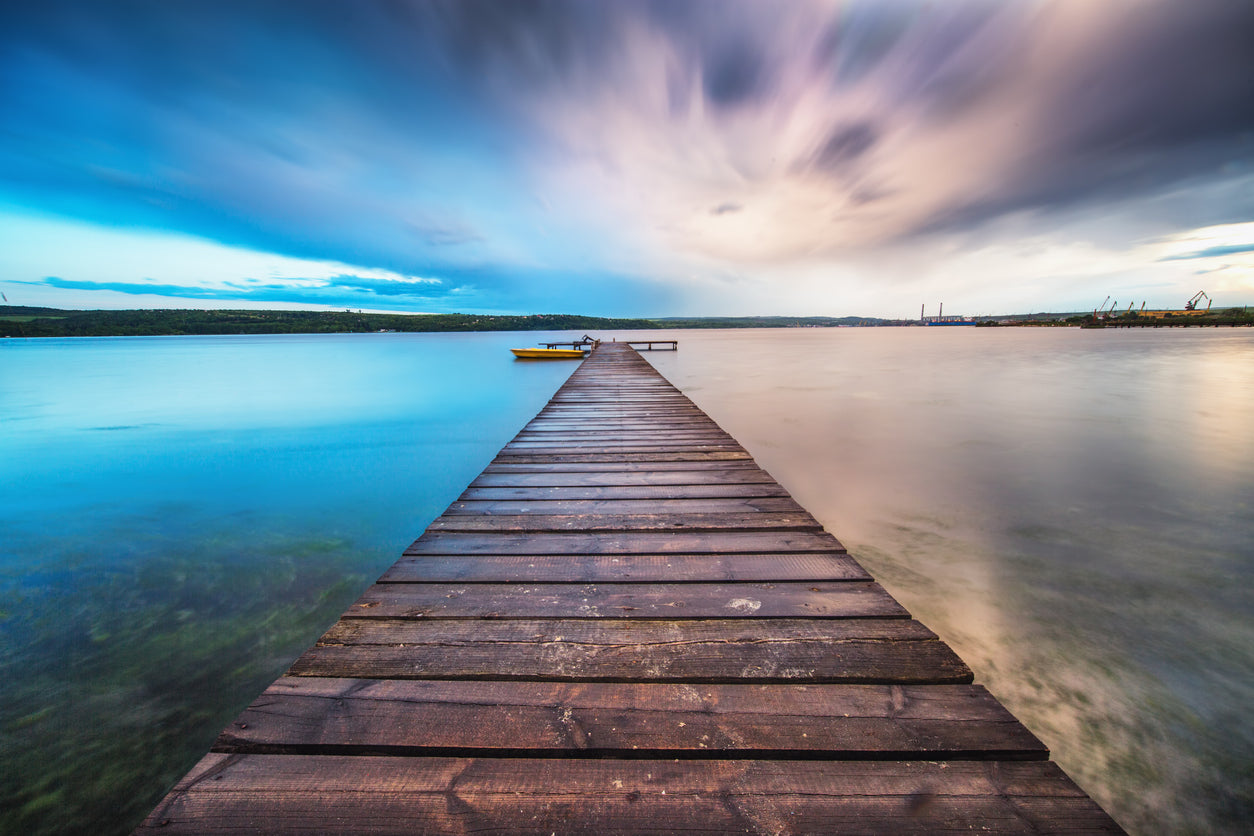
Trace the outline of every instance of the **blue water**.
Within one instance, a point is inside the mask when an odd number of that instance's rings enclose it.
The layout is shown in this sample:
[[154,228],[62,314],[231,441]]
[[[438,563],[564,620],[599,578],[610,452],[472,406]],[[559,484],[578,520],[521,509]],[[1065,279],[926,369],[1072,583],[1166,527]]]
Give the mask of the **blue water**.
[[[764,329],[678,333],[680,351],[648,354],[657,367],[731,432],[915,614],[958,650],[982,681],[1050,746],[1058,762],[1134,833],[1239,833],[1254,815],[1254,731],[1248,718],[1254,684],[1254,333],[1247,329],[1136,332],[1026,329]],[[513,362],[506,348],[536,343],[541,334],[352,335],[0,340],[0,833],[126,833],[209,746],[216,734],[377,577],[545,402],[574,364]]]
[[325,629],[464,488],[569,375],[575,364],[514,362],[508,347],[533,344],[542,334],[358,335],[121,338],[0,341],[0,760],[7,780],[0,782],[0,821],[5,832],[109,832],[128,832],[210,743],[218,730]]

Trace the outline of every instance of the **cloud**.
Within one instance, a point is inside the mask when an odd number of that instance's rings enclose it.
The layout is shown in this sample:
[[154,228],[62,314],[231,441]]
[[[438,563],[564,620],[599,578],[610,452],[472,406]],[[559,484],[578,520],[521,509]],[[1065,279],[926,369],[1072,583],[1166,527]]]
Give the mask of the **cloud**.
[[878,133],[874,127],[865,121],[853,124],[837,126],[828,137],[815,157],[815,165],[822,169],[839,170],[855,162],[873,148],[878,139]]
[[384,280],[352,276],[337,276],[328,280],[291,278],[278,282],[263,282],[254,279],[227,283],[220,286],[202,286],[162,283],[151,281],[104,281],[74,280],[50,276],[38,281],[16,282],[16,284],[39,285],[60,290],[111,292],[135,296],[157,296],[173,298],[222,301],[298,303],[337,306],[347,305],[358,306],[391,307],[401,301],[429,303],[455,291],[431,280]]
[[[604,195],[622,224],[664,251],[727,263],[830,257],[923,235],[971,228],[1017,211],[1060,212],[1160,192],[1195,178],[1219,178],[1254,161],[1249,131],[1254,125],[1254,56],[1242,34],[1254,28],[1254,6],[1221,2],[1108,4],[1060,0],[1039,4],[911,3],[789,4],[785,9],[727,2],[704,29],[690,24],[712,8],[699,3],[685,15],[639,14],[619,23],[620,39],[595,59],[567,54],[566,62],[585,71],[569,77],[554,73],[495,80],[562,152],[543,175],[575,192]],[[703,218],[710,203],[763,207],[753,226],[710,228]]]
[[1189,260],[1210,258],[1247,253],[1254,253],[1254,243],[1246,243],[1244,244],[1220,245],[1190,252],[1162,257],[1157,260],[1164,261]]
[[[556,277],[589,276],[573,293],[605,311],[667,296],[732,282],[766,289],[795,269],[839,276],[873,252],[965,235],[1022,215],[1057,223],[1105,207],[1130,240],[1141,223],[1177,229],[1199,223],[1182,199],[1170,203],[1174,214],[1146,220],[1139,209],[1171,194],[1231,182],[1254,165],[1254,53],[1254,5],[1223,0],[1047,0],[1031,3],[904,0],[796,1],[782,5],[743,0],[619,3],[456,0],[401,3],[306,0],[295,15],[289,2],[47,2],[5,4],[0,12],[0,197],[37,209],[100,223],[189,233],[237,247],[411,276],[430,276],[525,310],[556,294]],[[1246,220],[1250,200],[1233,191],[1204,209],[1207,223]],[[401,296],[384,284],[308,291]]]
[[727,108],[751,104],[756,100],[769,93],[771,81],[766,61],[753,44],[747,41],[737,44],[729,44],[707,55],[702,71],[702,83],[706,99],[716,106]]

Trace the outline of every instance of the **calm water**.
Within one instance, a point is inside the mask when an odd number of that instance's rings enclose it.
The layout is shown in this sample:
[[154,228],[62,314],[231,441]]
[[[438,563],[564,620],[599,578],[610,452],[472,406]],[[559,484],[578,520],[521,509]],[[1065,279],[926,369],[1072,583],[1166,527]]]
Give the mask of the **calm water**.
[[401,552],[542,405],[573,368],[571,364],[514,363],[507,347],[533,344],[537,334],[443,335],[352,335],[0,341],[0,828],[10,833],[127,833],[208,747],[218,731],[330,624]]
[[649,355],[656,366],[744,444],[911,611],[952,645],[988,687],[1050,747],[1056,760],[1127,828],[1138,833],[1248,833],[1254,812],[1254,523],[1254,331],[1110,331],[944,328],[686,332],[679,353]]
[[[910,610],[952,644],[985,683],[1050,746],[1060,764],[1135,832],[1241,832],[1254,814],[1254,734],[1245,709],[1254,703],[1254,375],[1254,332],[1109,332],[962,328],[683,332],[678,353],[654,353],[649,359],[748,447]],[[539,334],[391,335],[0,341],[0,817],[5,832],[127,832],[206,749],[218,731],[330,624],[541,406],[574,366],[513,362],[505,348],[535,342]]]

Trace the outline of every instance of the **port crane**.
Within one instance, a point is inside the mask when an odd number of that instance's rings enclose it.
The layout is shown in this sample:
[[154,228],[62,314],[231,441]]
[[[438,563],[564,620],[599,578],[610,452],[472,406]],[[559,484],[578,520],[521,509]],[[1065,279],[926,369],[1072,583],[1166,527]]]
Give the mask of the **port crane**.
[[1207,305],[1205,309],[1208,312],[1213,300],[1203,291],[1198,291],[1190,300],[1185,303],[1184,311],[1195,311],[1202,298],[1207,299]]

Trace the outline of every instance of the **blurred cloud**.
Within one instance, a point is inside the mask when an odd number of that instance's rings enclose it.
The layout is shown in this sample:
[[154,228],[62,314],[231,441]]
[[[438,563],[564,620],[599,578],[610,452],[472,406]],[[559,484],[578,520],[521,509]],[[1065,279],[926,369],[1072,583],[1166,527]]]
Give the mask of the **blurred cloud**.
[[[15,206],[95,223],[192,235],[237,249],[345,265],[345,278],[380,271],[442,280],[442,285],[491,308],[529,312],[564,300],[568,310],[611,313],[657,304],[656,313],[703,312],[702,298],[749,313],[787,301],[797,312],[825,312],[856,299],[867,313],[893,312],[901,296],[953,287],[956,266],[972,250],[1002,247],[995,274],[966,277],[972,299],[1060,297],[1111,277],[1082,270],[1043,278],[1024,240],[1121,254],[1120,279],[1149,260],[1144,240],[1254,218],[1254,107],[1254,4],[1224,0],[948,0],[799,0],[782,5],[736,0],[620,3],[459,0],[416,2],[51,2],[5,5],[0,13],[0,198]],[[951,259],[928,267],[934,286],[899,266],[925,256]],[[387,282],[333,291],[408,298]],[[138,279],[96,276],[118,290]],[[92,282],[85,266],[62,282]],[[1005,290],[1020,275],[1020,297]]]
[[1185,260],[1191,260],[1254,252],[1254,242],[1245,244],[1220,245],[1192,252],[1169,256],[1164,256],[1160,261]]

